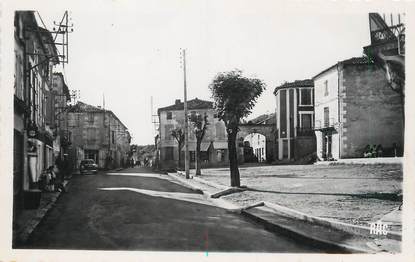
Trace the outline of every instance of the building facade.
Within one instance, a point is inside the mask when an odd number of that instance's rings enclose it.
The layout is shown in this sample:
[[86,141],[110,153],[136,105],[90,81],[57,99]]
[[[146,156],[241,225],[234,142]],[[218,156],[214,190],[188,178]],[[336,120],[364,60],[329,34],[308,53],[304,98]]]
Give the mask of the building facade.
[[127,128],[112,111],[89,105],[79,101],[68,110],[61,121],[66,122],[64,132],[68,137],[71,142],[68,148],[69,161],[73,170],[78,170],[81,160],[86,159],[94,159],[100,169],[110,169],[125,166],[129,158],[131,137]]
[[315,139],[313,131],[314,121],[314,84],[312,80],[306,79],[283,84],[275,88],[274,93],[276,100],[276,152],[278,160],[288,161],[299,160],[315,152]]
[[315,95],[315,132],[317,143],[317,155],[320,160],[334,160],[344,158],[356,158],[363,157],[364,153],[368,146],[374,145],[381,146],[383,156],[393,156],[395,151],[400,155],[403,147],[403,109],[399,94],[395,92],[389,87],[385,74],[381,68],[365,57],[358,57],[339,62],[320,73],[314,77]]
[[[229,162],[228,155],[227,136],[224,122],[219,120],[213,106],[213,102],[202,100],[196,98],[188,102],[188,110],[189,114],[207,114],[209,123],[204,137],[201,143],[201,151],[202,167],[227,165]],[[172,136],[171,131],[178,128],[184,130],[184,103],[177,99],[173,105],[158,109],[159,125],[159,133],[156,140],[157,155],[159,159],[155,160],[160,168],[174,168],[178,166],[179,156],[178,141]],[[196,144],[196,138],[189,121],[189,141],[190,163],[194,167]],[[184,165],[184,141],[180,150],[181,165]]]
[[54,114],[54,102],[51,98],[52,86],[52,76],[54,67],[59,61],[51,33],[38,25],[33,11],[17,11],[14,18],[14,46],[15,58],[14,91],[14,169],[13,173],[14,189],[14,207],[16,212],[30,202],[30,193],[37,190],[37,183],[41,174],[45,169],[54,164],[54,158],[53,149],[55,137],[53,128]]

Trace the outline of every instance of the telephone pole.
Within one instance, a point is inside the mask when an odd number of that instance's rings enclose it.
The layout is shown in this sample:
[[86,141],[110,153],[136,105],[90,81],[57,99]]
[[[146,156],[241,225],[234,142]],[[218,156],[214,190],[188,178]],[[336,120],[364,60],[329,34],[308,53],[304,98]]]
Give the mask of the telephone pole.
[[183,64],[184,86],[184,119],[185,117],[184,125],[185,145],[185,175],[186,179],[190,179],[189,170],[189,154],[188,135],[188,121],[187,102],[187,97],[186,68],[186,50],[184,49],[182,50]]

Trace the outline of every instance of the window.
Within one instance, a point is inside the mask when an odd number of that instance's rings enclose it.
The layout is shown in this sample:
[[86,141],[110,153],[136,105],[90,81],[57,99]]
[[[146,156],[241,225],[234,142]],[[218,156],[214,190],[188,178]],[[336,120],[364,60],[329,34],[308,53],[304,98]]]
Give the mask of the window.
[[171,130],[175,127],[172,125],[166,125],[164,126],[165,130],[165,135],[164,139],[167,140],[172,140],[174,139],[172,135],[171,134]]
[[115,141],[115,131],[112,131],[112,142],[114,145]]
[[305,128],[309,129],[312,128],[312,114],[300,114],[300,126],[301,128]]
[[330,123],[329,122],[329,107],[325,107],[324,110],[324,126],[327,127],[328,127]]
[[324,96],[328,96],[329,92],[328,87],[328,80],[325,80],[324,85],[325,91],[324,92]]
[[95,128],[88,128],[87,131],[87,142],[90,144],[95,144],[97,141],[97,133]]
[[167,120],[173,119],[172,118],[172,112],[167,112]]
[[225,149],[218,149],[216,153],[217,153],[217,160],[218,162],[222,162],[225,161]]
[[205,162],[208,162],[209,160],[209,152],[205,151],[201,151],[201,160]]
[[93,113],[89,113],[88,116],[88,123],[91,125],[93,125],[94,121],[94,114]]
[[216,134],[216,139],[220,140],[224,140],[226,138],[225,129],[224,125],[222,123],[218,122],[215,124]]
[[312,89],[308,89],[308,88],[306,89],[300,89],[300,105],[303,105],[308,106],[313,105],[312,96]]
[[165,158],[163,159],[168,160],[174,160],[174,155],[173,153],[174,147],[166,147],[165,150]]
[[189,151],[190,153],[190,160],[191,162],[195,162],[195,151]]

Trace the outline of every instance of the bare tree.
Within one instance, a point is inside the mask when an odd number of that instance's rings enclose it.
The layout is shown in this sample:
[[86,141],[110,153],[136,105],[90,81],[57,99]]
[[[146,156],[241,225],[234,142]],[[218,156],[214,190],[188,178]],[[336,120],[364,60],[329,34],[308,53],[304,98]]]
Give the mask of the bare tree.
[[172,130],[171,131],[171,135],[175,138],[178,143],[178,170],[181,166],[181,150],[184,140],[184,132],[182,128],[182,127],[179,126]]
[[201,147],[201,143],[205,135],[207,128],[208,124],[209,126],[208,117],[206,113],[205,113],[203,117],[198,113],[190,116],[190,121],[193,127],[193,132],[195,133],[196,141],[196,154],[195,158],[196,168],[196,176],[201,175],[201,155],[200,151]]

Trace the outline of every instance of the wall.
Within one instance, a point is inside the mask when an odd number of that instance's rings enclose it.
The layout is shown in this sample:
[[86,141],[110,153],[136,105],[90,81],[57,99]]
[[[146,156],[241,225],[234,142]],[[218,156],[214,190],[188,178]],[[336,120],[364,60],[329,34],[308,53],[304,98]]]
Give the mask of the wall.
[[[324,124],[324,107],[329,107],[329,118],[335,120],[333,121],[338,122],[338,74],[337,67],[333,68],[314,79],[314,84],[315,106],[315,127],[317,127]],[[328,96],[324,96],[325,88],[324,81],[328,81],[328,90],[329,88]]]
[[[314,105],[315,103],[314,112],[314,125],[317,129],[324,126],[324,108],[327,107],[329,108],[329,113],[330,125],[334,126],[335,130],[333,130],[332,135],[332,157],[338,160],[339,156],[339,137],[337,132],[340,132],[338,123],[339,121],[339,101],[338,97],[339,93],[339,84],[338,70],[336,65],[334,67],[325,72],[314,79]],[[316,131],[316,147],[317,157],[322,160],[323,154],[322,155],[323,148],[323,135],[321,131]],[[325,95],[325,81],[327,81],[328,87],[328,95]]]
[[307,137],[298,137],[295,139],[294,146],[294,150],[295,160],[301,159],[302,157],[306,156],[315,152],[316,148],[316,138],[313,136],[309,136]]
[[343,103],[342,118],[343,126],[342,147],[341,158],[347,158],[362,157],[366,144],[380,144],[385,148],[392,148],[392,144],[395,142],[402,148],[404,143],[403,134],[403,121],[402,106],[400,96],[388,86],[384,71],[374,65],[357,65],[353,66],[345,66],[342,71],[343,77],[341,84]]

